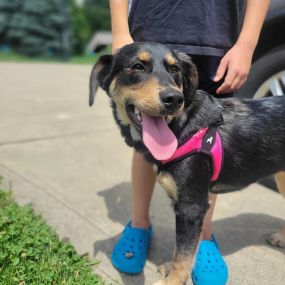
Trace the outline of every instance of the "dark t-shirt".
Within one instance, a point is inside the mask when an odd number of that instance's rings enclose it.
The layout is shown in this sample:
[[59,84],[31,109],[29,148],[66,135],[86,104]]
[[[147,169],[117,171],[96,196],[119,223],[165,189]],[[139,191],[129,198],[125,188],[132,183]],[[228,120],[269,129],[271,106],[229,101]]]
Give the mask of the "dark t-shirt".
[[130,33],[135,41],[154,41],[166,44],[175,49],[190,54],[218,56],[223,56],[235,43],[238,37],[243,23],[246,0],[132,0],[131,11],[130,9],[129,20]]

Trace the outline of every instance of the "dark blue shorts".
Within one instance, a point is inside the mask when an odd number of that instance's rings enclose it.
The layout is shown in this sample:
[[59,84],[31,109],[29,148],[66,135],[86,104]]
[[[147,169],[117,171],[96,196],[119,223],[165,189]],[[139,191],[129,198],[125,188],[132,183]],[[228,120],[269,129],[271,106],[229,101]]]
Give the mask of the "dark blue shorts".
[[218,82],[214,82],[213,80],[221,60],[221,57],[212,56],[198,55],[190,55],[194,64],[195,64],[198,70],[199,82],[199,84],[198,88],[203,90],[209,93],[218,98],[223,98],[232,97],[234,93],[220,94],[216,94],[216,90],[220,87],[223,82],[223,78],[222,80]]

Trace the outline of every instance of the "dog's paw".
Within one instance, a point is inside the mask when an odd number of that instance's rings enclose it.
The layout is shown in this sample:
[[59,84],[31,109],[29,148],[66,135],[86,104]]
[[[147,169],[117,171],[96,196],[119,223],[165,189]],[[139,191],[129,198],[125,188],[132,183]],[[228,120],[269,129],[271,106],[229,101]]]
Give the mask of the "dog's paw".
[[277,247],[284,248],[285,248],[285,236],[283,232],[285,231],[283,229],[282,231],[271,234],[267,240],[269,243],[270,244]]
[[166,280],[167,279],[163,279],[161,280],[160,280],[152,284],[153,285],[169,285]]
[[170,272],[171,268],[171,262],[167,262],[159,266],[157,270],[161,275],[163,278],[167,277]]

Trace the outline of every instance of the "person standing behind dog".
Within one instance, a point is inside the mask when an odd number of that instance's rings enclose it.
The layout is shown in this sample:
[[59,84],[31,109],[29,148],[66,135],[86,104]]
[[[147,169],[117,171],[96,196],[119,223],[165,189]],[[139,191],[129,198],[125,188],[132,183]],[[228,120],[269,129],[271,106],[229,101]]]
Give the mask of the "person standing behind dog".
[[[219,1],[203,0],[162,0],[132,0],[129,4],[128,0],[109,0],[111,13],[113,41],[112,51],[114,52],[125,45],[137,41],[145,41],[158,42],[167,45],[175,50],[189,54],[198,68],[199,78],[199,89],[202,89],[216,97],[232,96],[232,92],[238,89],[245,83],[250,67],[254,50],[257,44],[260,32],[269,4],[269,0],[223,0]],[[155,182],[155,176],[151,166],[140,153],[134,151],[132,165],[132,200],[133,212],[131,221],[127,225],[113,251],[112,258],[113,265],[121,272],[132,274],[140,273],[143,269],[146,259],[152,235],[152,229],[149,216],[149,208]],[[216,199],[216,195],[211,194],[209,198],[211,202],[211,206],[205,218],[203,228],[203,234],[198,250],[201,258],[195,262],[192,273],[192,280],[197,285],[213,284],[218,285],[226,284],[228,277],[228,269],[212,234],[212,226],[211,222]],[[208,262],[217,269],[210,271],[204,269]],[[121,254],[114,254],[115,250]]]

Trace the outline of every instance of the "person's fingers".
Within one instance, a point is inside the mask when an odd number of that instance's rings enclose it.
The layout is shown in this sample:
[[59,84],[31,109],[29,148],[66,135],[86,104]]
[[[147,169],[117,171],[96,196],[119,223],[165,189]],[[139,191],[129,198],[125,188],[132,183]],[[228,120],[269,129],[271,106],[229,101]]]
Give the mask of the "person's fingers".
[[227,83],[224,82],[217,90],[216,93],[219,94],[227,93],[227,89],[228,91],[230,87]]
[[242,81],[241,88],[246,82],[248,77],[249,76],[245,75]]
[[241,75],[238,75],[234,82],[233,83],[231,87],[232,91],[231,92],[235,91],[241,88],[245,83],[247,79],[247,74],[245,73],[241,73]]
[[236,77],[236,73],[235,70],[231,69],[228,69],[228,72],[226,76],[223,84],[217,89],[216,93],[221,94],[230,92],[231,88],[232,85]]
[[224,76],[228,67],[229,62],[227,57],[225,56],[221,61],[217,70],[215,77],[214,76],[214,81],[217,82],[221,80]]
[[237,76],[233,81],[231,85],[229,87],[229,84],[225,84],[225,85],[220,87],[221,89],[219,90],[218,88],[217,92],[218,94],[218,90],[220,94],[224,93],[228,93],[233,92],[241,88],[245,83],[247,79],[247,76],[245,75],[241,76]]
[[231,90],[230,92],[237,90],[241,87],[243,82],[243,78],[241,77],[236,77],[233,82],[231,86]]

